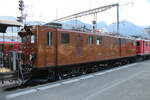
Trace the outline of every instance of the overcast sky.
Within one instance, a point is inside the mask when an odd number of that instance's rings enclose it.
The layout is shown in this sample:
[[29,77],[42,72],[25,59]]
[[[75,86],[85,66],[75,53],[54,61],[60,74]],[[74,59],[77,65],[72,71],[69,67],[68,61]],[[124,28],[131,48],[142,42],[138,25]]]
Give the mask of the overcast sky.
[[[28,14],[27,19],[28,20],[35,20],[49,22],[57,18],[63,17],[68,15],[80,12],[86,10],[102,6],[114,3],[118,3],[119,2],[121,6],[120,7],[120,20],[124,20],[125,19],[130,21],[138,25],[150,25],[150,0],[24,0],[25,4],[25,12]],[[18,9],[18,1],[20,0],[1,0],[0,7],[0,16],[12,16],[16,17],[19,16],[20,13]],[[114,8],[112,9],[98,14],[98,16],[97,20],[100,21],[104,21],[108,23],[109,24],[116,22],[116,8]],[[88,23],[91,23],[93,19],[93,15],[89,15],[91,16],[86,16],[79,19],[82,20]],[[125,4],[130,3],[127,5]]]

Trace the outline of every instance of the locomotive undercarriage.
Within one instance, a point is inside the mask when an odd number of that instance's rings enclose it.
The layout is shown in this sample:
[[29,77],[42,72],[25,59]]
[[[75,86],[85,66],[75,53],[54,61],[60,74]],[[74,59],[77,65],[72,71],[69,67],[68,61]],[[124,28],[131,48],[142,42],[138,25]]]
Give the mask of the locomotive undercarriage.
[[43,68],[34,68],[31,72],[31,77],[32,75],[31,79],[36,80],[36,82],[41,82],[54,81],[58,80],[65,79],[73,77],[82,75],[91,73],[99,71],[108,69],[123,65],[131,63],[136,62],[137,58],[137,56],[132,56],[134,57],[130,57],[115,59],[101,61],[86,63],[76,64],[60,66],[51,66]]

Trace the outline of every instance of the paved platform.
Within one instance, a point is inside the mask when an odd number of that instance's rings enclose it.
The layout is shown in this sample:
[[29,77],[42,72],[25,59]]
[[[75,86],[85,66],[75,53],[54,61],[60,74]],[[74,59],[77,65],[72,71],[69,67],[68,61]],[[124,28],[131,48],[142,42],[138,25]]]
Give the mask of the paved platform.
[[43,85],[37,86],[30,88],[22,89],[14,91],[6,91],[0,90],[0,100],[150,100],[150,59],[149,61],[139,62],[140,63],[131,64],[119,67],[109,70],[101,72],[93,73],[89,75],[83,76],[78,77],[61,81],[56,82]]

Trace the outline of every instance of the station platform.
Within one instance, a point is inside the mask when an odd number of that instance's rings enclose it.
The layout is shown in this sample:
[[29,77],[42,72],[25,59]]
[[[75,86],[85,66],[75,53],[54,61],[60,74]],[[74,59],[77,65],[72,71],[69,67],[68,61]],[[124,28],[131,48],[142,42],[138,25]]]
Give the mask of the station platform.
[[94,73],[87,75],[82,76],[64,80],[59,81],[42,85],[38,85],[38,86],[21,89],[13,91],[5,91],[2,89],[0,89],[0,100],[150,100],[150,60],[146,60],[148,61],[139,62],[132,64],[122,66],[108,70],[103,71]]

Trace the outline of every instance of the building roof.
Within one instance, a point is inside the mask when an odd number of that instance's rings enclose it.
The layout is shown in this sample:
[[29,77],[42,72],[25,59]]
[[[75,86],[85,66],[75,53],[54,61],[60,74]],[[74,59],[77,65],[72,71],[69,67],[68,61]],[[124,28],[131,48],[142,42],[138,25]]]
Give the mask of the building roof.
[[15,26],[19,26],[18,27],[23,25],[21,23],[17,21],[7,20],[0,20],[0,25]]
[[24,25],[18,22],[19,21],[6,20],[0,20],[0,31],[1,33],[5,33],[8,26],[12,26],[19,27]]

